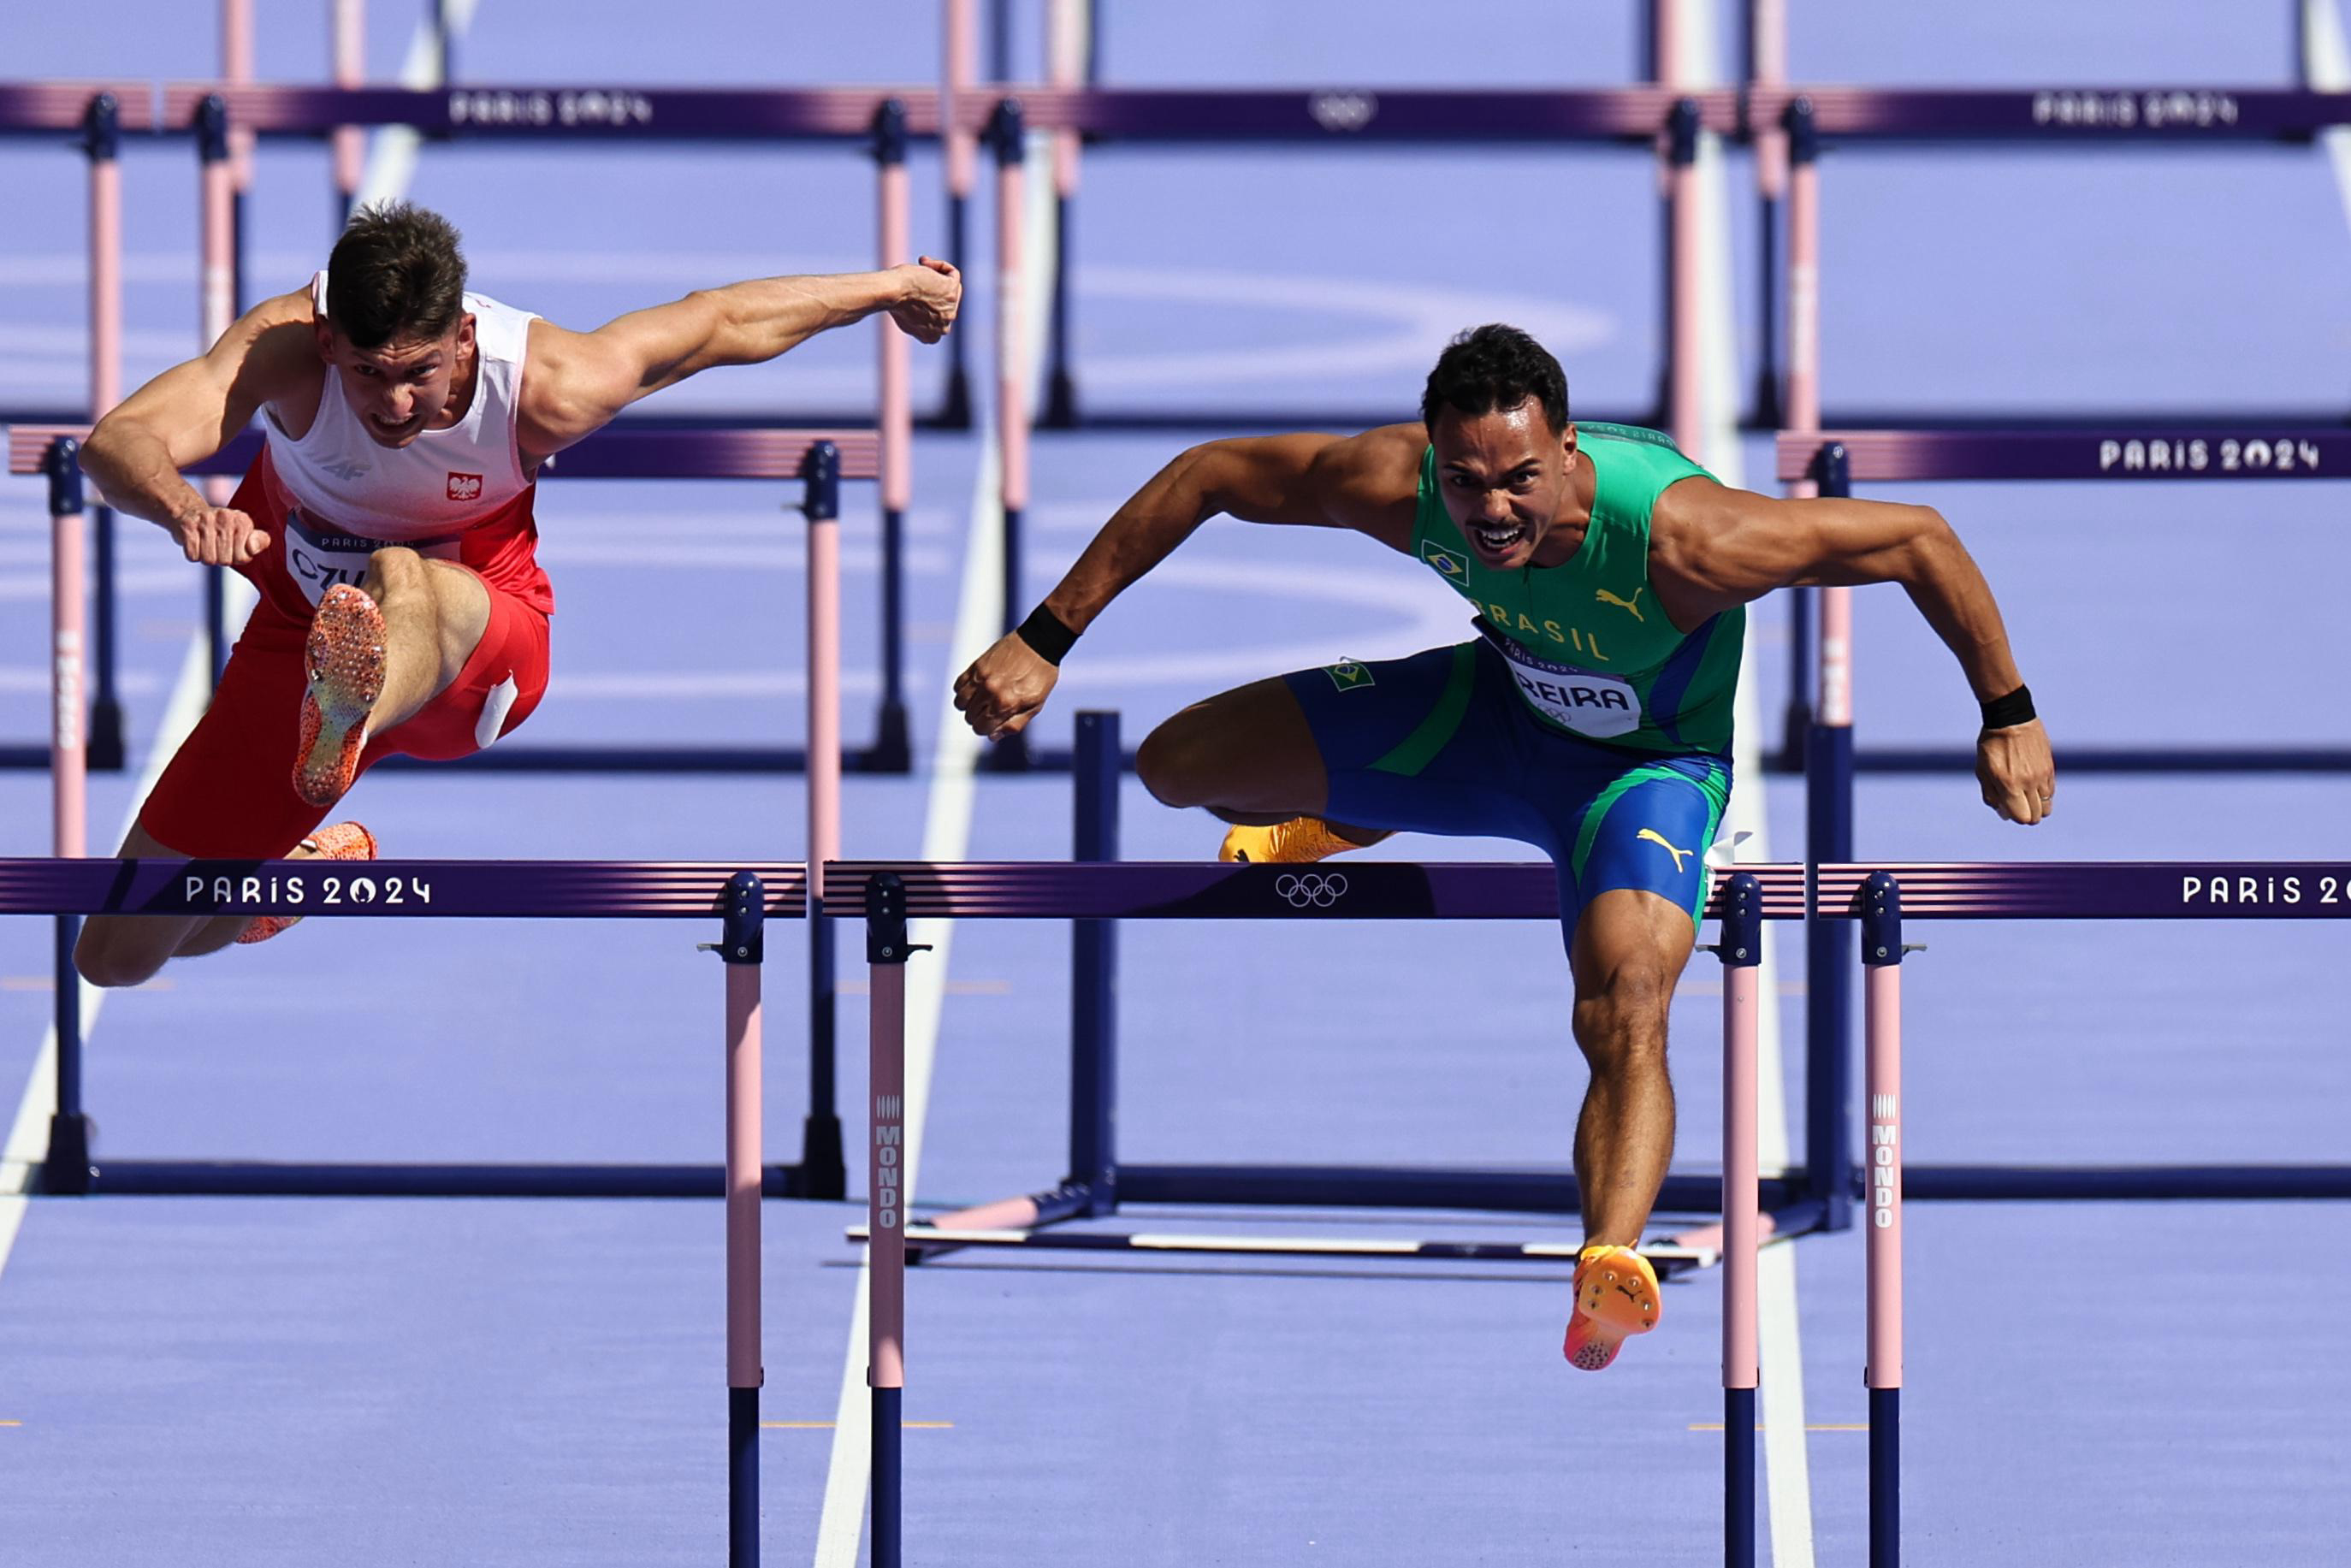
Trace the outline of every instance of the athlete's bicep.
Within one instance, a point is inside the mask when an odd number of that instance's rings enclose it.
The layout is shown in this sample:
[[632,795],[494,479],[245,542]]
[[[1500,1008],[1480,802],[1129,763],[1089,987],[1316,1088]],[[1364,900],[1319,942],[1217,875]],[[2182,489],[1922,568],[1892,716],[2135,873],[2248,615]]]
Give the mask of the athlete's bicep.
[[715,328],[715,311],[698,293],[667,304],[631,312],[589,332],[573,331],[539,319],[531,321],[522,393],[523,416],[545,451],[551,452],[591,434],[634,402],[677,382],[701,367],[696,358],[708,350]]
[[1701,618],[1785,586],[1848,586],[1906,580],[1920,540],[1945,525],[1930,507],[1839,497],[1775,499],[1697,479],[1666,492],[1676,502],[1661,509],[1667,528],[1653,528],[1653,577]]
[[[1303,434],[1218,442],[1198,451],[1214,455],[1215,465],[1207,491],[1213,508],[1245,521],[1281,525],[1348,528],[1364,532],[1402,549],[1396,497],[1414,495],[1414,480],[1388,472],[1398,465],[1388,431],[1377,431],[1356,436]],[[1400,527],[1409,534],[1408,514]]]
[[263,404],[286,394],[291,385],[318,365],[315,335],[308,320],[307,294],[266,300],[242,316],[203,356],[170,368],[138,389],[99,422],[92,443],[105,440],[110,425],[116,432],[132,427],[164,444],[174,465],[184,467],[214,455],[249,423]]

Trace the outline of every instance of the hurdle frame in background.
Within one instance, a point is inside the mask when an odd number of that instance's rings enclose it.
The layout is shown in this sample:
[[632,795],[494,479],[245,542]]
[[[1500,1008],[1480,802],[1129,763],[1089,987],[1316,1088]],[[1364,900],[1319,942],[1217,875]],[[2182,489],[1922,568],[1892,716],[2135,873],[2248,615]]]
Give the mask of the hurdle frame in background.
[[[1777,444],[1777,469],[1782,481],[1816,485],[1823,495],[1847,496],[1857,482],[2314,479],[2351,476],[2351,429],[2278,430],[2224,416],[2193,431],[2147,425],[2109,430],[1910,431],[1783,434]],[[1913,1169],[1907,1177],[1914,1197],[1983,1199],[2351,1198],[2351,1165],[2341,1166],[2088,1167],[1928,1166]],[[1842,625],[1823,637],[1823,690],[1833,695],[1809,727],[1805,772],[1808,863],[1849,860],[1853,852],[1856,762],[1850,692],[1854,660],[1848,608]],[[1808,1094],[1808,1148],[1849,1147],[1843,1125],[1851,1060],[1850,954],[1815,923],[1807,928],[1807,1057],[1812,1083],[1834,1082],[1835,1094]],[[2168,748],[2076,750],[2059,748],[2059,771],[2144,773],[2196,771],[2200,753]],[[2351,766],[2351,753],[2325,747],[2210,753],[2210,770],[2264,768],[2338,772]],[[2165,460],[2161,467],[2146,465],[2150,448]]]
[[[1416,1166],[1123,1164],[1117,1155],[1117,932],[1113,918],[1073,919],[1068,1175],[1050,1188],[939,1214],[907,1233],[917,1261],[967,1246],[1012,1246],[1045,1249],[1347,1253],[1491,1261],[1573,1262],[1576,1248],[1550,1242],[1438,1240],[1417,1242],[1155,1235],[1147,1239],[1098,1229],[1057,1229],[1067,1220],[1109,1218],[1124,1204],[1450,1209],[1573,1216],[1580,1205],[1573,1171]],[[1123,750],[1117,713],[1091,711],[1077,715],[1072,859],[1084,866],[1118,862],[1118,794]],[[1474,879],[1482,917],[1558,920],[1558,872],[1547,862],[1491,866]],[[1787,1239],[1814,1228],[1819,1211],[1799,1170],[1764,1173],[1759,1191],[1766,1235]],[[1344,903],[1330,905],[1332,917],[1345,919],[1362,896],[1380,912],[1392,881],[1416,887],[1423,874],[1452,876],[1458,870],[1364,861],[1346,867]],[[1662,1275],[1710,1265],[1722,1250],[1715,1227],[1659,1237],[1642,1249]],[[1713,1215],[1721,1212],[1719,1175],[1668,1172],[1656,1207],[1668,1215]],[[1760,917],[1795,919],[1802,915],[1802,880],[1790,870],[1740,866],[1759,875]],[[1273,880],[1296,883],[1301,872],[1269,872]],[[1472,906],[1458,900],[1442,912],[1461,916]]]
[[[1768,178],[1767,141],[1785,147],[1787,209],[1782,287],[1788,352],[1780,445],[1832,426],[1846,431],[2047,432],[2186,440],[2233,430],[2296,435],[2324,415],[2251,412],[2212,418],[2195,413],[2136,412],[2057,416],[1823,414],[1820,373],[1822,302],[1820,159],[1824,144],[1927,144],[2072,150],[2288,146],[2306,149],[2325,131],[2351,124],[2351,93],[2301,89],[2153,88],[1876,89],[1772,83],[1752,85],[1742,99],[1741,133],[1759,148],[1759,173]],[[1779,749],[1765,756],[1767,772],[1808,771],[1815,709],[1845,712],[1850,677],[1850,588],[1797,590],[1792,603],[1789,695]],[[2106,772],[2351,770],[2351,749],[2143,748],[2068,753],[2069,768]],[[1970,772],[1973,752],[1956,749],[1866,750],[1853,760],[1863,772]],[[1813,474],[1788,475],[1780,475],[1797,495],[1814,494]],[[1850,859],[1850,844],[1828,846],[1824,858]]]
[[[0,83],[0,135],[16,140],[78,131],[77,147],[88,162],[87,253],[89,327],[88,402],[81,410],[44,412],[43,423],[94,423],[120,402],[122,393],[122,306],[120,144],[123,132],[143,133],[154,130],[150,89],[144,82]],[[89,768],[120,770],[125,758],[123,713],[117,687],[118,603],[115,590],[115,528],[112,510],[100,507],[90,520],[96,580],[88,666],[93,675],[79,743]],[[0,768],[39,768],[52,766],[52,745],[0,743]]]
[[[164,127],[195,124],[204,146],[225,159],[237,136],[321,139],[360,126],[397,126],[445,142],[526,141],[590,146],[618,140],[864,145],[877,166],[878,268],[911,260],[907,153],[912,138],[937,135],[937,94],[886,89],[746,90],[611,87],[595,89],[471,84],[441,89],[353,88],[226,82],[163,83],[159,119]],[[845,755],[852,770],[904,773],[912,768],[911,735],[904,693],[904,531],[912,496],[911,363],[908,340],[885,312],[877,314],[881,442],[881,692],[872,741]],[[558,747],[526,745],[477,764],[500,770],[747,772],[801,770],[808,759],[789,748],[601,746]],[[208,252],[235,252],[231,183],[214,177],[205,183]],[[636,415],[625,423],[645,430],[706,430],[755,422]],[[225,628],[215,619],[215,673],[225,661]]]
[[[868,1383],[872,1391],[870,1520],[872,1568],[900,1568],[903,1546],[902,1426],[906,1360],[905,1274],[911,1243],[904,1168],[905,967],[919,948],[909,945],[909,918],[1073,918],[1081,928],[1119,918],[1557,918],[1555,879],[1544,876],[1541,909],[1531,908],[1529,866],[1370,862],[1361,867],[1364,896],[1328,909],[1296,903],[1280,889],[1295,874],[1281,867],[1208,863],[852,863],[831,869],[839,909],[862,896],[871,981],[868,1224],[854,1235],[869,1246]],[[1707,910],[1722,920],[1722,941],[1713,949],[1724,966],[1724,1171],[1712,1186],[1723,1223],[1719,1261],[1723,1265],[1724,1535],[1728,1568],[1752,1568],[1756,1540],[1755,1447],[1759,1313],[1756,1250],[1771,1220],[1759,1212],[1757,1047],[1761,1002],[1758,981],[1762,920],[1801,915],[1804,891],[1784,866],[1724,873]],[[1094,771],[1116,782],[1114,723]],[[1479,1254],[1423,1249],[1413,1256],[1461,1258]],[[1776,873],[1774,891],[1758,873]]]
[[693,918],[717,922],[719,941],[700,945],[724,963],[724,1163],[701,1172],[692,1196],[724,1197],[725,1366],[726,1381],[729,1568],[755,1568],[759,1559],[758,1450],[762,1322],[760,1204],[768,1174],[761,1152],[762,967],[766,921],[802,917],[809,911],[807,867],[799,863],[408,861],[371,862],[360,874],[349,862],[274,861],[93,861],[62,854],[47,860],[0,859],[0,915],[50,915],[62,931],[91,915],[286,915],[322,918]]
[[[55,951],[56,1101],[40,1180],[45,1192],[301,1195],[664,1197],[706,1195],[716,1176],[705,1167],[602,1165],[373,1165],[244,1161],[97,1160],[82,1090],[80,981],[72,961],[79,921],[59,915]],[[807,649],[809,661],[807,841],[819,866],[839,859],[841,834],[839,497],[841,481],[882,476],[882,439],[876,431],[635,430],[616,423],[549,461],[553,470],[571,477],[716,477],[800,479],[806,487],[802,509],[808,524]],[[87,856],[86,780],[80,737],[83,483],[78,462],[80,428],[14,427],[7,432],[9,472],[45,474],[52,524],[52,854],[63,861]],[[819,877],[807,885],[803,910],[810,931],[810,1097],[799,1164],[768,1167],[764,1182],[778,1196],[840,1198],[847,1182],[836,1082],[836,935]],[[188,471],[200,476],[243,474],[260,447],[259,433],[248,431]]]
[[[1901,1543],[1899,1438],[1903,1370],[1902,1210],[1906,1199],[2001,1196],[1915,1187],[1922,1170],[1906,1167],[1902,1145],[1901,980],[1906,918],[2074,920],[2332,919],[2351,923],[2351,864],[2228,862],[1763,865],[1716,869],[1705,913],[1725,922],[1715,953],[1725,965],[1724,1333],[1726,1563],[1741,1568],[1753,1563],[1754,1256],[1770,1226],[1754,1155],[1755,1102],[1752,1067],[1761,920],[1794,918],[1851,925],[1865,968],[1869,1124],[1864,1377],[1869,1394],[1868,1533],[1870,1568],[1898,1568]],[[834,868],[839,907],[863,893],[872,985],[868,1244],[872,1295],[868,1351],[872,1402],[872,1555],[874,1568],[899,1568],[904,1494],[897,1438],[906,1363],[905,1268],[919,1228],[906,1224],[903,1169],[905,924],[909,918],[1072,918],[1081,925],[1124,918],[1556,918],[1555,884],[1541,909],[1526,864],[1450,865],[1371,862],[1352,867],[1345,904],[1299,904],[1280,891],[1288,868],[1214,863],[983,864],[864,863]],[[2216,905],[2196,895],[2216,882],[2275,889],[2259,901]]]
[[[1080,138],[1171,145],[1268,145],[1295,143],[1357,147],[1580,144],[1628,147],[1660,160],[1667,193],[1668,364],[1659,411],[1632,423],[1666,423],[1682,451],[1698,454],[1704,437],[1699,367],[1697,159],[1701,133],[1738,131],[1738,93],[1640,87],[1611,89],[1460,91],[1400,89],[1376,94],[1376,111],[1360,118],[1344,105],[1366,96],[1300,89],[1225,90],[1049,89],[998,99],[989,114],[987,139],[998,162],[998,403],[1002,482],[1001,631],[1010,633],[1027,609],[1023,523],[1029,497],[1031,397],[1017,326],[1020,279],[1028,264],[1021,236],[1027,137],[1031,130],[1053,132],[1059,148],[1072,149]],[[985,760],[990,770],[1066,769],[1067,754],[1031,748],[1018,733],[996,743]],[[1196,424],[1210,416],[1187,413],[1148,423]],[[1314,425],[1334,422],[1282,415],[1274,423]],[[1112,428],[1097,415],[1077,427]],[[1353,423],[1393,423],[1392,416]]]

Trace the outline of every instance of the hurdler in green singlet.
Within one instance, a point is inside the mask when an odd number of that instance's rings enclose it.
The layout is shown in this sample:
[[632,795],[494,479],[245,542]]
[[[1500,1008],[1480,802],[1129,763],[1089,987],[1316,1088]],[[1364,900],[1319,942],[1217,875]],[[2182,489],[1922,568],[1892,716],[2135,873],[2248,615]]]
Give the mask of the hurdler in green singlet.
[[1578,449],[1595,475],[1592,516],[1583,539],[1572,559],[1556,566],[1497,570],[1479,560],[1445,509],[1433,445],[1423,455],[1413,552],[1476,607],[1480,627],[1509,661],[1520,695],[1541,722],[1570,735],[1648,753],[1729,755],[1744,628],[1743,606],[1718,614],[1687,634],[1675,628],[1656,602],[1647,570],[1651,511],[1658,497],[1676,481],[1707,473],[1681,455],[1662,433],[1630,426],[1577,422]]

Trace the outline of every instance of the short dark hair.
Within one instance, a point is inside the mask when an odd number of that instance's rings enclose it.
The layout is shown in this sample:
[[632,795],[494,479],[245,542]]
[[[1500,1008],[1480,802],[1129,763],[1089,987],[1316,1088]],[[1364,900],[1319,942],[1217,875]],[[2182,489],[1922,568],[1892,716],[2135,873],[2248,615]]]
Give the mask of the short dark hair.
[[1505,324],[1489,323],[1458,334],[1440,356],[1426,382],[1421,410],[1424,424],[1433,428],[1440,413],[1448,408],[1462,414],[1477,415],[1515,408],[1531,397],[1538,400],[1552,434],[1562,434],[1569,425],[1568,387],[1564,372],[1556,359],[1524,330]]
[[329,258],[327,308],[330,322],[358,348],[372,350],[396,339],[438,339],[450,330],[463,316],[466,269],[456,228],[438,214],[405,202],[393,201],[359,208],[334,246]]

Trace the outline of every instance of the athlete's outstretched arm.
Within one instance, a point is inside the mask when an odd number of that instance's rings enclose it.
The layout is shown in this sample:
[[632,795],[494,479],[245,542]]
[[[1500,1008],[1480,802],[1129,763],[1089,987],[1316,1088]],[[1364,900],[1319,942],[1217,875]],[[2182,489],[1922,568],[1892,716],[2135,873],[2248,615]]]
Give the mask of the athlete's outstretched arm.
[[[1677,626],[1693,627],[1708,617],[1784,586],[1899,583],[1959,664],[1980,703],[2005,696],[2024,685],[1991,587],[1948,521],[1930,507],[1844,498],[1778,499],[1693,478],[1665,491],[1654,514],[1650,569],[1660,603]],[[2029,825],[2051,814],[2055,774],[2046,733],[2039,719],[1980,731],[1977,770],[1986,803],[2010,820]]]
[[611,420],[629,404],[701,371],[721,366],[758,364],[777,358],[816,334],[887,311],[900,328],[925,343],[937,342],[952,326],[960,305],[961,277],[949,263],[926,257],[918,262],[872,273],[761,278],[695,292],[677,301],[629,313],[591,332],[573,332],[539,319],[531,324],[522,396],[522,438],[528,454],[545,456],[580,441]]
[[[1350,438],[1317,434],[1216,441],[1189,449],[1173,460],[1117,510],[1044,601],[1043,609],[1072,633],[1082,632],[1116,596],[1150,571],[1207,519],[1221,514],[1254,523],[1357,528],[1402,549],[1410,532],[1415,465],[1425,439],[1415,425],[1400,483],[1383,473],[1405,448],[1389,428]],[[999,641],[955,680],[955,703],[975,731],[993,740],[1021,730],[1040,708],[1058,679],[1058,668],[1015,632]]]
[[203,357],[172,367],[139,389],[99,421],[82,449],[81,465],[113,508],[158,523],[178,538],[188,560],[214,565],[238,565],[265,550],[269,539],[243,513],[212,507],[182,475],[182,468],[216,453],[248,423],[256,411],[319,361],[309,297],[306,291],[265,300],[242,316]]

